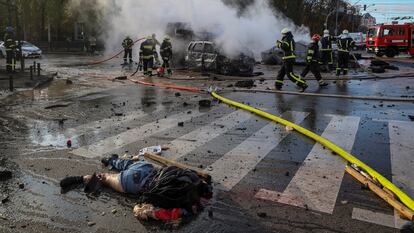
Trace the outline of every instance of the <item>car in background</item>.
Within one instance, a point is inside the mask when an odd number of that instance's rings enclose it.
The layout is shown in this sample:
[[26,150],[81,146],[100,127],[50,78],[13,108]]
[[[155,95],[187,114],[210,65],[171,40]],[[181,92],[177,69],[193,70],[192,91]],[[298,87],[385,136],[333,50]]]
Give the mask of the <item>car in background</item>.
[[228,75],[251,76],[253,75],[255,60],[253,54],[248,52],[241,53],[236,56],[231,57],[224,55],[220,48],[210,41],[191,41],[187,48],[187,53],[185,57],[185,63],[187,68],[191,69],[195,69],[205,71],[211,71],[215,72],[219,74]]
[[[22,54],[24,58],[40,58],[42,55],[42,50],[40,49],[34,45],[26,41],[22,41]],[[2,40],[0,43],[0,56],[4,57],[6,56],[6,52],[5,48],[4,43]],[[16,40],[16,44],[18,43]]]
[[353,49],[356,50],[361,50],[365,49],[365,45],[366,37],[362,32],[353,32],[349,33],[350,37],[355,41],[355,45]]
[[[267,65],[278,65],[282,64],[283,51],[275,46],[261,53],[262,62]],[[308,44],[306,42],[300,41],[298,43],[297,41],[295,45],[296,63],[306,63],[307,49]]]

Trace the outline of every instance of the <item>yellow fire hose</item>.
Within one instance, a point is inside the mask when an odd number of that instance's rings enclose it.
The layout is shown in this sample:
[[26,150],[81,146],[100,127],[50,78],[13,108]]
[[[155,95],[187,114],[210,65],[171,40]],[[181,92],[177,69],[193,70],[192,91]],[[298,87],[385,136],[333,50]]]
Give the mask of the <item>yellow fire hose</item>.
[[219,95],[214,91],[210,89],[210,94],[215,98],[222,102],[227,104],[233,106],[249,111],[263,117],[286,126],[289,126],[300,133],[312,139],[326,147],[330,149],[342,157],[350,163],[357,165],[361,169],[370,175],[374,180],[378,182],[384,187],[390,191],[404,204],[412,211],[414,211],[414,202],[411,198],[383,176],[367,165],[352,155],[328,140],[302,127],[291,122],[258,109],[225,98]]

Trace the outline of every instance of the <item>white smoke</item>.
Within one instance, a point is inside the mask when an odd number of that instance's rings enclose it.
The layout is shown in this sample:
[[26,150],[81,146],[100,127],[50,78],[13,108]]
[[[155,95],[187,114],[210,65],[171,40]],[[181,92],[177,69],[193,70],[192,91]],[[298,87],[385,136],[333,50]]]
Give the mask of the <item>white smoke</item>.
[[267,3],[267,0],[257,0],[240,16],[235,8],[226,5],[220,0],[118,0],[114,1],[106,0],[98,0],[98,3],[105,7],[107,12],[105,21],[109,23],[104,39],[106,43],[106,47],[108,51],[114,51],[120,48],[120,44],[126,35],[130,36],[134,39],[146,36],[156,32],[158,40],[162,40],[168,23],[175,22],[183,22],[188,23],[195,32],[209,31],[216,34],[215,42],[220,45],[227,54],[231,55],[242,51],[251,50],[258,58],[262,51],[270,48],[275,45],[276,40],[281,38],[280,31],[285,27],[291,28],[296,40],[309,40],[309,32],[308,28],[295,26],[293,22],[285,17],[282,13],[272,11]]

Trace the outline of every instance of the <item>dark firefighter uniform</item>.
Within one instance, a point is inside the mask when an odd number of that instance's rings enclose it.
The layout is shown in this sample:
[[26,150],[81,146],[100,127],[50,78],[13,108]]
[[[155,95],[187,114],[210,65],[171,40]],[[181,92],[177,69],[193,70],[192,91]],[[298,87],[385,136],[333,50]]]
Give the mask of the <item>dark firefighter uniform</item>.
[[301,76],[304,77],[308,74],[309,71],[311,71],[318,82],[320,86],[325,86],[328,84],[322,80],[322,77],[320,71],[320,63],[319,65],[321,55],[320,54],[319,48],[318,41],[312,41],[308,47],[307,52],[307,59],[306,57],[307,64],[304,70],[302,71]]
[[149,75],[151,77],[154,64],[154,58],[157,59],[158,57],[156,49],[155,44],[152,39],[153,38],[148,38],[143,42],[141,43],[139,55],[143,65],[144,75]]
[[277,90],[281,89],[283,85],[284,76],[287,75],[289,79],[304,91],[307,87],[308,86],[305,81],[301,79],[301,77],[293,73],[293,66],[295,62],[296,55],[295,54],[295,42],[293,39],[293,35],[289,32],[283,35],[282,41],[278,41],[277,43],[277,47],[282,49],[284,53],[282,66],[277,76],[277,79],[275,85]]
[[124,64],[127,64],[128,58],[129,56],[129,63],[131,63],[133,62],[132,57],[132,47],[134,44],[133,40],[129,37],[127,37],[123,40],[122,45],[124,49],[124,55],[123,60],[124,58]]
[[14,72],[15,70],[16,63],[15,56],[15,52],[16,46],[15,39],[13,33],[14,32],[9,31],[5,33],[4,38],[4,44],[6,52],[6,66],[7,72]]
[[339,76],[341,72],[341,70],[343,71],[343,75],[347,75],[348,71],[349,58],[350,54],[350,49],[354,47],[355,42],[349,37],[343,37],[339,39],[338,40],[338,64],[336,70],[336,75]]
[[160,54],[162,58],[163,62],[162,67],[165,69],[167,69],[167,73],[170,75],[171,75],[170,62],[172,58],[173,53],[172,52],[172,45],[169,38],[165,38],[161,45],[160,50]]
[[333,57],[332,42],[335,41],[335,37],[329,35],[325,35],[321,40],[321,64],[326,65],[324,66],[332,67],[333,65]]

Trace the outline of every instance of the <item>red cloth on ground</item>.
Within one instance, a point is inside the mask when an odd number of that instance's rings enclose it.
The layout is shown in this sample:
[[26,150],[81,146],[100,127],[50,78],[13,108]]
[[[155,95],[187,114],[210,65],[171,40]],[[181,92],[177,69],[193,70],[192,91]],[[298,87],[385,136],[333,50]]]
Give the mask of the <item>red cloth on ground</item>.
[[164,220],[175,220],[181,217],[182,213],[181,209],[179,208],[176,208],[172,209],[162,209],[155,211],[155,213],[154,214],[157,219]]

